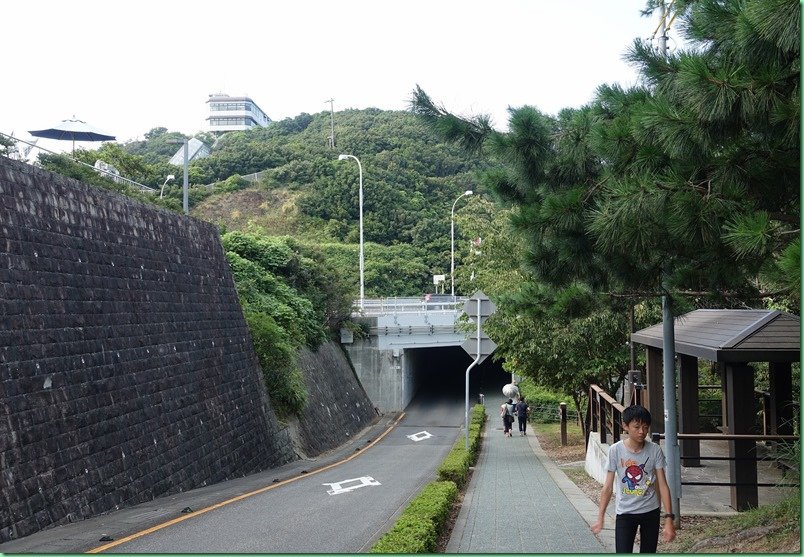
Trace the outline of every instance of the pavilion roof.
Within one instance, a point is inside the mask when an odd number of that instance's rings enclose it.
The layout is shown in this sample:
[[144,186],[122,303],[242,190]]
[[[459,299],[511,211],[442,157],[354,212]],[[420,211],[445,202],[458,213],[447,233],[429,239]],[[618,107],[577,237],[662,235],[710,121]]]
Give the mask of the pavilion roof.
[[[676,317],[674,326],[675,346],[676,353],[693,356],[716,362],[792,362],[800,360],[800,317],[776,310],[708,309],[700,309]],[[633,342],[656,348],[662,349],[663,333],[662,322],[631,334]]]

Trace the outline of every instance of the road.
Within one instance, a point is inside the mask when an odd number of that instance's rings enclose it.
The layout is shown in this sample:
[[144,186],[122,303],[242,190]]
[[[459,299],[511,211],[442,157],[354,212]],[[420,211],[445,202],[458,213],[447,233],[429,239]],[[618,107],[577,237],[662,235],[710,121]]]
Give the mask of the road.
[[[435,478],[435,471],[458,437],[464,417],[463,392],[451,385],[449,389],[423,389],[407,408],[405,416],[396,428],[376,444],[349,461],[324,471],[229,504],[114,547],[110,551],[116,553],[363,553],[391,526],[398,515],[423,486]],[[408,437],[415,434],[425,438],[417,441]]]

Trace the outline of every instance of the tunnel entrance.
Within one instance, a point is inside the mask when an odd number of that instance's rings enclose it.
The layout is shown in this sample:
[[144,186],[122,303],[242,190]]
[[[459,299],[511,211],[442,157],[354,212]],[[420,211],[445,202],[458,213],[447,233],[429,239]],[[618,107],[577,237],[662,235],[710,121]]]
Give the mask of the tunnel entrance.
[[[432,399],[437,398],[446,401],[465,401],[465,372],[473,360],[460,346],[446,346],[444,347],[416,348],[405,348],[406,367],[412,372],[413,388],[413,402],[422,398]],[[478,395],[483,392],[487,405],[495,406],[500,404],[503,398],[502,387],[511,382],[511,374],[504,371],[501,362],[494,362],[491,356],[470,371],[469,391],[470,395],[470,405],[478,402]]]

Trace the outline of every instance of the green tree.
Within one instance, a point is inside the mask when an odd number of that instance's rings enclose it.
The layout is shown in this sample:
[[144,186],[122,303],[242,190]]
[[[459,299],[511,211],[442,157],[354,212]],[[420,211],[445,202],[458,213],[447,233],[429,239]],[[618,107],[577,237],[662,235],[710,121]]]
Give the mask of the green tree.
[[[543,378],[566,365],[580,386],[586,369],[593,380],[606,382],[602,360],[615,372],[625,370],[620,347],[628,337],[622,326],[625,302],[653,305],[662,292],[662,272],[670,266],[669,286],[674,294],[687,295],[696,306],[769,304],[798,307],[800,279],[799,178],[799,7],[789,0],[726,2],[702,0],[683,4],[680,16],[692,49],[665,58],[638,40],[629,52],[630,59],[639,66],[645,85],[629,89],[604,84],[589,105],[550,117],[531,107],[512,108],[508,132],[493,131],[486,117],[462,120],[433,102],[420,87],[414,91],[411,108],[444,138],[459,143],[472,152],[488,152],[501,164],[485,174],[481,182],[514,207],[511,224],[524,243],[522,270],[527,278],[519,294],[501,299],[501,332],[512,345],[500,348],[515,363],[530,360],[534,367],[526,374]],[[556,369],[549,355],[574,342],[595,348],[581,358],[567,353]],[[555,388],[566,384],[566,379],[555,375],[549,380]]]

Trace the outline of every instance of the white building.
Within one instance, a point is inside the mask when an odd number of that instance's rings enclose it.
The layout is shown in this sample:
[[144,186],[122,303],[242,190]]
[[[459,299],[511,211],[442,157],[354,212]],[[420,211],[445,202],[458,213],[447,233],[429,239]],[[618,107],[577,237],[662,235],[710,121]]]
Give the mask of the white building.
[[265,127],[272,121],[251,98],[243,96],[234,97],[221,93],[209,95],[208,103],[211,115],[207,118],[209,131],[218,132],[245,130],[257,126]]

